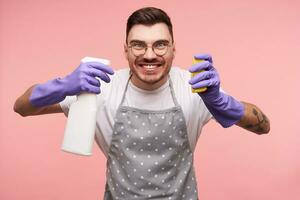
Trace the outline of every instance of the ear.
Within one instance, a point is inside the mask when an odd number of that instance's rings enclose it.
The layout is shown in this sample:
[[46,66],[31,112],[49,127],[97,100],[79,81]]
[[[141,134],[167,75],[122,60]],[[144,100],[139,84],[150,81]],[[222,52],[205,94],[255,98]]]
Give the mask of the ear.
[[176,46],[174,41],[173,46],[173,60],[175,58],[176,52]]
[[125,42],[124,45],[124,55],[128,61],[128,48]]

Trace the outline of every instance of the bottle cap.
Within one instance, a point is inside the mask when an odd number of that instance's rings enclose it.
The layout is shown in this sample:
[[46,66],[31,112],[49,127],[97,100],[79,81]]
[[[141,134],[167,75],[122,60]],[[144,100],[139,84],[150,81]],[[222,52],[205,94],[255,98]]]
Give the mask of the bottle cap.
[[81,60],[82,63],[91,62],[98,62],[102,63],[106,65],[110,65],[110,61],[106,59],[91,57],[85,57],[82,59]]

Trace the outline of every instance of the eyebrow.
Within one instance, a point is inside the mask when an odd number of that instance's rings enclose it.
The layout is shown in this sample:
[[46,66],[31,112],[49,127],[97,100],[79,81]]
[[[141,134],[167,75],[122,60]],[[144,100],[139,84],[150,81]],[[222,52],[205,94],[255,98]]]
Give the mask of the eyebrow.
[[[146,42],[145,41],[137,40],[132,40],[128,43],[132,44],[133,43],[141,43],[146,44]],[[171,42],[165,39],[161,39],[156,41],[152,44],[156,43],[161,42],[167,43],[169,43]]]

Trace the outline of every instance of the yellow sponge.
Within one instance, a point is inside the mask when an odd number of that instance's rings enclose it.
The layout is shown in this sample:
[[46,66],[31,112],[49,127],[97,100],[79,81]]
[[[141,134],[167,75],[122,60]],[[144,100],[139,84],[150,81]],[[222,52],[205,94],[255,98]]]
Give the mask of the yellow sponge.
[[[197,93],[206,91],[207,89],[207,87],[205,87],[196,89],[191,88],[193,93]],[[195,76],[195,75],[200,73],[206,70],[202,70],[198,72],[195,72],[191,73],[191,77]],[[199,60],[194,58],[193,61],[193,65],[199,62],[205,61],[203,60]]]

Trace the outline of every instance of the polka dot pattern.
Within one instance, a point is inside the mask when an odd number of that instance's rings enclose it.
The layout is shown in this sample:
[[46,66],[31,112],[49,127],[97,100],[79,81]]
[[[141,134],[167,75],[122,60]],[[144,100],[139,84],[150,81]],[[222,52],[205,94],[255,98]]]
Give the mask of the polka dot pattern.
[[193,156],[188,142],[185,122],[183,114],[180,107],[175,107],[166,111],[141,112],[140,110],[121,107],[117,113],[117,120],[115,124],[108,160],[107,181],[107,196],[111,195],[116,199],[145,199],[149,198],[168,199],[197,199],[197,189],[193,165]]

